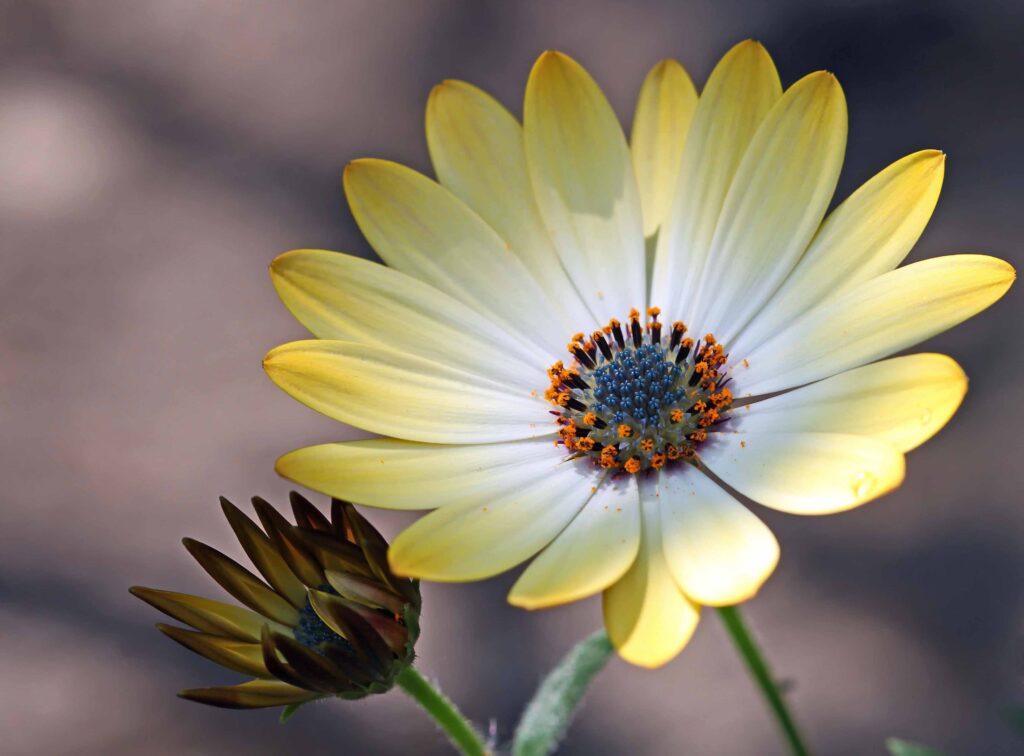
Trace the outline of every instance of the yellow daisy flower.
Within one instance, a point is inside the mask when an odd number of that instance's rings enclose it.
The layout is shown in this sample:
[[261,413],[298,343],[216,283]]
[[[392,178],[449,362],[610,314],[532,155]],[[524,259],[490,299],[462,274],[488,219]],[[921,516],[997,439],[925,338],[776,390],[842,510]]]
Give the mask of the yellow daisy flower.
[[779,546],[768,528],[718,481],[760,504],[795,514],[823,514],[849,509],[890,491],[904,479],[904,455],[946,424],[966,392],[966,376],[948,356],[921,354],[875,362],[969,318],[1001,297],[1015,277],[1008,263],[982,255],[951,255],[900,267],[935,207],[943,176],[944,154],[930,149],[902,158],[871,179],[825,218],[844,156],[847,122],[843,90],[829,72],[811,73],[784,91],[764,47],[749,40],[734,47],[714,69],[700,97],[680,64],[664,60],[649,73],[640,92],[630,143],[599,87],[577,63],[561,53],[544,53],[526,84],[523,125],[484,91],[450,80],[433,89],[427,107],[427,138],[438,181],[384,160],[359,160],[346,167],[344,182],[353,215],[386,267],[344,254],[314,250],[289,251],[271,264],[272,281],[286,306],[318,338],[284,345],[268,353],[264,368],[279,386],[312,409],[385,438],[302,448],[278,460],[282,476],[333,496],[391,509],[434,509],[395,539],[388,557],[395,573],[440,581],[485,579],[534,558],[511,589],[510,602],[533,610],[603,592],[605,625],[622,657],[651,668],[667,662],[686,644],[698,621],[699,605],[731,605],[752,597],[777,563]]

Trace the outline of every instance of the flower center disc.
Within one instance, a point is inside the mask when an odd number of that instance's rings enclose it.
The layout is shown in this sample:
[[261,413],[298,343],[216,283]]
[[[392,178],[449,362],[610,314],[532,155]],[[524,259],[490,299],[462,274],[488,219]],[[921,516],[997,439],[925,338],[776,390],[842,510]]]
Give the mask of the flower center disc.
[[720,421],[732,404],[732,393],[723,379],[727,355],[711,333],[696,343],[686,336],[686,325],[676,321],[664,336],[658,308],[649,308],[647,322],[641,325],[639,311],[632,309],[625,327],[616,319],[586,340],[583,333],[574,335],[567,348],[575,359],[571,368],[558,361],[547,371],[552,383],[544,396],[561,409],[556,414],[561,444],[580,457],[589,457],[602,468],[634,474],[647,469],[659,469],[670,461],[694,459],[696,446],[707,438],[707,428]]
[[[349,647],[349,642],[329,627],[314,610],[308,597],[299,612],[299,620],[294,629],[295,639],[304,646],[315,651],[321,652],[327,647]],[[338,595],[337,591],[329,585],[320,585],[318,590],[334,595]]]

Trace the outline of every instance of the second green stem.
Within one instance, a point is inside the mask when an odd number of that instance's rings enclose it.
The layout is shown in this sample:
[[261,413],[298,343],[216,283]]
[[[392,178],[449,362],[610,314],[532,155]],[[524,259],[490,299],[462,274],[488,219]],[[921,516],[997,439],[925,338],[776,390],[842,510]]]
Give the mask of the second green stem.
[[735,646],[765,698],[794,756],[808,756],[809,752],[783,697],[782,693],[737,606],[718,608],[721,618]]

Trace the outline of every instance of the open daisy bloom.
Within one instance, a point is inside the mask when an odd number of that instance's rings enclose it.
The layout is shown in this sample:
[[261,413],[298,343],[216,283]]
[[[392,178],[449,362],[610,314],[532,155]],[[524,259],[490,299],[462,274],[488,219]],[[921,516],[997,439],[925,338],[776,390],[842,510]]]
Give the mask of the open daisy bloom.
[[612,109],[588,73],[564,54],[544,53],[526,84],[523,126],[490,96],[463,82],[445,82],[432,92],[427,109],[427,139],[439,183],[392,162],[362,159],[347,166],[344,183],[353,214],[370,243],[389,268],[333,251],[301,250],[281,255],[271,266],[272,281],[289,310],[318,338],[284,345],[267,354],[265,369],[280,387],[313,409],[385,438],[308,447],[281,457],[278,472],[307,487],[363,504],[396,509],[434,509],[395,539],[388,556],[395,573],[446,582],[485,579],[533,558],[508,596],[518,607],[543,608],[603,592],[606,630],[623,657],[642,666],[660,666],[683,648],[697,624],[699,605],[732,605],[754,596],[779,559],[774,535],[733,493],[796,515],[839,512],[875,498],[901,484],[905,453],[933,435],[953,415],[967,388],[958,364],[939,354],[920,354],[875,362],[969,318],[1000,298],[1015,277],[1009,264],[983,255],[951,255],[898,268],[929,220],[941,186],[945,156],[931,149],[907,156],[880,172],[826,217],[845,150],[847,119],[843,92],[831,73],[811,73],[783,91],[772,61],[759,43],[743,42],[716,66],[699,98],[684,69],[671,60],[656,65],[642,86],[629,144]]

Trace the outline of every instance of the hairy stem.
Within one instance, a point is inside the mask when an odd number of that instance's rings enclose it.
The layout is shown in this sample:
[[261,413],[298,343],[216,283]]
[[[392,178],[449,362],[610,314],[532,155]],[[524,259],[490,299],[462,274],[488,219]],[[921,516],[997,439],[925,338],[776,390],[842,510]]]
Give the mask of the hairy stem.
[[479,732],[474,727],[459,711],[456,706],[416,670],[411,665],[401,671],[397,678],[397,684],[425,710],[440,728],[449,738],[454,746],[465,756],[487,756],[490,752]]

